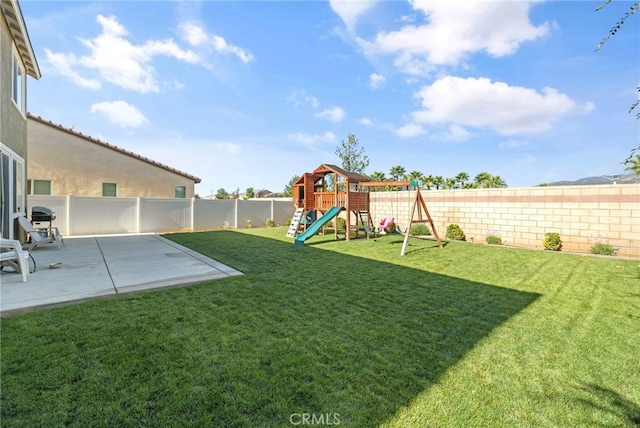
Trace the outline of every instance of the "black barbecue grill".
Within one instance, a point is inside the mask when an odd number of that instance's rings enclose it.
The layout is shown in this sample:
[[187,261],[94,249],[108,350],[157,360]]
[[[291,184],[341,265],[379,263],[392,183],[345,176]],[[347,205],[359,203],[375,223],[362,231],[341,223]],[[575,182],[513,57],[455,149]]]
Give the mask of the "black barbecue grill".
[[40,206],[33,206],[31,213],[31,218],[32,222],[52,222],[56,218],[52,210],[48,208]]

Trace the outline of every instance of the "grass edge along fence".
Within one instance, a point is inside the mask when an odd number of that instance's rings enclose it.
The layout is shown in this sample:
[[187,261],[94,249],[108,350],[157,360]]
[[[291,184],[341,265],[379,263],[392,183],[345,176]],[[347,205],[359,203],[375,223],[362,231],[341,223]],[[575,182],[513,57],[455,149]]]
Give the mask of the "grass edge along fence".
[[[562,240],[562,251],[588,253],[597,242],[613,246],[619,256],[640,257],[640,184],[581,186],[557,186],[522,188],[441,190],[421,191],[438,232],[443,236],[449,225],[456,224],[463,229],[468,242],[485,242],[488,236],[496,236],[506,245],[537,249],[544,249],[543,242],[546,233],[559,233]],[[410,191],[394,192],[372,192],[371,197],[372,218],[376,219],[391,215],[402,228],[406,225],[414,193]]]

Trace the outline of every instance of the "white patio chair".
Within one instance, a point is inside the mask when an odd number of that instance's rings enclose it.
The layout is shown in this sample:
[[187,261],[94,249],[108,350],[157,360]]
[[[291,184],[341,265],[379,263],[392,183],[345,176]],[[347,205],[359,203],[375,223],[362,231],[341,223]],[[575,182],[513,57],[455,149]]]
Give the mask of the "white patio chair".
[[49,229],[36,229],[29,221],[26,217],[22,216],[17,218],[20,226],[28,235],[32,239],[29,245],[28,251],[32,251],[37,245],[48,243],[56,243],[60,250],[63,243],[62,238],[57,228],[53,227]]
[[29,273],[29,251],[23,250],[19,241],[5,239],[0,236],[0,270],[5,266],[9,266],[22,275],[23,282],[27,282],[27,277]]

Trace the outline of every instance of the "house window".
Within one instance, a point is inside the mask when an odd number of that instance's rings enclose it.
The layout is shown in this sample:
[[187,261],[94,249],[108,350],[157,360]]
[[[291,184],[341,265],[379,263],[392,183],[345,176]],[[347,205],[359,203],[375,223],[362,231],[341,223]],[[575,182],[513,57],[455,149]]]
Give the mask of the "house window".
[[116,197],[117,195],[117,184],[115,183],[103,183],[102,188],[102,196],[105,197]]
[[51,180],[28,180],[27,185],[27,190],[28,194],[35,195],[51,195]]
[[14,102],[23,115],[26,115],[26,98],[25,93],[26,83],[25,85],[26,76],[21,62],[14,48],[12,64],[12,98]]
[[175,186],[175,198],[186,198],[186,187],[184,186]]

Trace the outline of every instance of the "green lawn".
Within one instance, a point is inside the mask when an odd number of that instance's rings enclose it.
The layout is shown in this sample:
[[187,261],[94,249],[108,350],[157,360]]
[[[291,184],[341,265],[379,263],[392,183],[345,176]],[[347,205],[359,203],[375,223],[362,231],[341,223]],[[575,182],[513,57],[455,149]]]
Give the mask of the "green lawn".
[[441,250],[434,241],[410,239],[405,257],[399,255],[403,237],[396,235],[348,242],[320,236],[312,237],[304,247],[294,247],[283,228],[168,235],[174,240],[246,273],[242,276],[192,286],[92,302],[2,319],[1,324],[1,426],[151,426],[222,426],[271,427],[302,426],[303,421],[352,427],[589,426],[638,426],[640,419],[640,260],[625,260],[450,242]]

